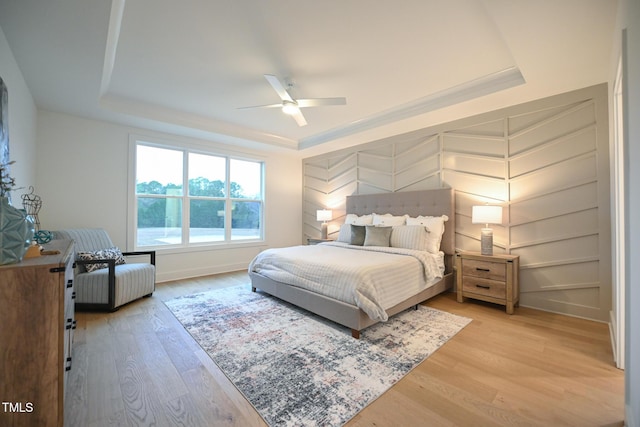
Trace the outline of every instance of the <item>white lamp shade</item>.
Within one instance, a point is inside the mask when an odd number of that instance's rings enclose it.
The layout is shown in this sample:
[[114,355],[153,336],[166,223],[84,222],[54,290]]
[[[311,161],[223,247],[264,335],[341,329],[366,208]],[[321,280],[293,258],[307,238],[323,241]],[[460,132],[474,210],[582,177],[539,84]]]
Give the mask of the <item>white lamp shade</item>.
[[317,210],[317,221],[330,221],[332,218],[332,210],[322,209],[324,210]]
[[472,206],[472,224],[502,224],[502,207],[500,206],[480,205],[482,206]]

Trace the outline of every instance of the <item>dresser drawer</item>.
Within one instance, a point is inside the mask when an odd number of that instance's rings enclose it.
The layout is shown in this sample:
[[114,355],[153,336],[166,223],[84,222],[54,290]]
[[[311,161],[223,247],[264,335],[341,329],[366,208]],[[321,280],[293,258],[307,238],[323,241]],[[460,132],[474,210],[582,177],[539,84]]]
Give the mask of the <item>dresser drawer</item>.
[[496,281],[472,276],[463,276],[462,283],[463,292],[467,292],[499,299],[506,299],[506,287],[505,282]]
[[505,263],[500,263],[480,260],[468,259],[462,259],[462,276],[471,276],[493,280],[500,281],[506,281],[506,267]]

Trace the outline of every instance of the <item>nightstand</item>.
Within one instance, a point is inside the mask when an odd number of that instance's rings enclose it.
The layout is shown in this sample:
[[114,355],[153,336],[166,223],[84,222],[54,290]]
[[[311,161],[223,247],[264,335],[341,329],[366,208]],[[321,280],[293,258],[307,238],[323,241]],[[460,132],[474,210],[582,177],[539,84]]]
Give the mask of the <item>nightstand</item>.
[[312,238],[308,238],[307,240],[307,244],[309,245],[313,245],[324,242],[330,242],[334,240],[332,239],[328,239]]
[[457,300],[462,303],[466,297],[498,304],[505,305],[507,314],[513,314],[514,308],[519,302],[519,256],[515,255],[498,254],[487,256],[472,252],[463,252],[456,255]]

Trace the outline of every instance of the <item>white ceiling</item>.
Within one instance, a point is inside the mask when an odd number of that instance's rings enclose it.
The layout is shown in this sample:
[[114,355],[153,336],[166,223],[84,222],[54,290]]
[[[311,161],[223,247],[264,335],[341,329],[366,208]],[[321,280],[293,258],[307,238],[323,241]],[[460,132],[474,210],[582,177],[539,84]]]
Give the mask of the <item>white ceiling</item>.
[[[611,47],[617,2],[612,0],[179,0],[0,0],[0,24],[38,107],[188,136],[266,149],[327,150],[426,127],[440,122],[608,81]],[[278,109],[238,109],[247,106],[276,103],[280,99],[262,75],[269,73],[294,81],[293,97],[347,97],[347,105],[303,109],[308,125],[301,127]]]

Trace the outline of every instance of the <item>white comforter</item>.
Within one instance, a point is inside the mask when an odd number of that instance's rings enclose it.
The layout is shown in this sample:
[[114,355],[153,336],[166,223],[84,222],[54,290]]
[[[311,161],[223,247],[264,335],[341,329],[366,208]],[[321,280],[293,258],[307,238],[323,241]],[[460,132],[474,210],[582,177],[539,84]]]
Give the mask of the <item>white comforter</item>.
[[338,242],[328,242],[319,244],[265,250],[256,256],[249,266],[249,270],[274,280],[303,288],[359,307],[374,320],[384,321],[388,319],[386,310],[427,288],[444,276],[444,253],[436,255],[423,251],[389,247],[367,247],[350,245]]

